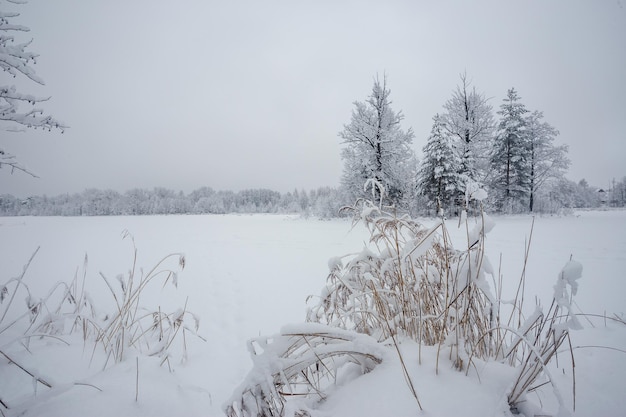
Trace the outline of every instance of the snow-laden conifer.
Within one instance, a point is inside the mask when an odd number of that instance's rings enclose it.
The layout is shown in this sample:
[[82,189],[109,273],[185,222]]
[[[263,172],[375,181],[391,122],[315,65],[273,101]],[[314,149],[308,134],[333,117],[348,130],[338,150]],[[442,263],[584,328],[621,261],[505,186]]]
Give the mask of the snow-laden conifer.
[[453,138],[446,130],[441,116],[438,114],[433,117],[433,123],[430,135],[426,144],[423,148],[423,157],[418,174],[418,187],[419,193],[427,198],[430,206],[435,207],[438,214],[447,210],[453,205],[453,201],[464,181],[460,176],[461,160],[455,150]]
[[529,145],[525,114],[528,112],[524,104],[520,102],[520,98],[515,88],[510,88],[498,112],[500,116],[494,146],[492,151],[491,160],[492,173],[491,184],[497,199],[497,206],[501,209],[510,211],[513,207],[521,204],[525,205],[530,183]]

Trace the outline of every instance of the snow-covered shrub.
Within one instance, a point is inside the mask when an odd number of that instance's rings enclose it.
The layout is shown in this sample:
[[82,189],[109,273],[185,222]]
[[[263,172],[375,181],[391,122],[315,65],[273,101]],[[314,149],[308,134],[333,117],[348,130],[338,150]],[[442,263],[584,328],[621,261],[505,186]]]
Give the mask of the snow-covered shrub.
[[365,200],[362,206],[352,208],[369,229],[371,235],[370,242],[376,250],[366,248],[355,256],[334,259],[331,263],[327,283],[317,303],[309,309],[306,319],[370,335],[382,342],[396,336],[407,337],[421,344],[453,347],[455,360],[460,368],[472,349],[478,349],[482,358],[493,350],[494,342],[481,337],[494,323],[494,299],[485,276],[492,271],[484,258],[483,235],[492,224],[488,218],[476,229],[469,233],[470,243],[465,251],[453,250],[442,221],[429,229],[409,217],[386,213]]

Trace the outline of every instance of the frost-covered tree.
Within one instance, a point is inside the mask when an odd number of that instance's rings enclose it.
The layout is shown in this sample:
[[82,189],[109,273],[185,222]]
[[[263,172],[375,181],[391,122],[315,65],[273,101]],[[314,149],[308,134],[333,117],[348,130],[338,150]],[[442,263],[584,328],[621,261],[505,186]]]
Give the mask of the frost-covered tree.
[[403,116],[401,112],[396,112],[391,108],[390,91],[386,85],[386,76],[381,83],[378,77],[374,82],[371,94],[365,102],[355,102],[351,120],[339,134],[345,145],[341,155],[344,162],[344,169],[341,183],[350,198],[365,197],[364,184],[372,178],[385,188],[386,203],[403,207],[415,192],[416,160],[410,146],[414,136],[412,130],[403,131],[400,126]]
[[459,185],[459,195],[465,194],[465,188],[468,183],[482,183],[489,168],[488,160],[485,156],[490,148],[494,127],[492,108],[488,103],[488,99],[482,94],[477,92],[464,73],[460,77],[462,82],[457,87],[452,96],[444,105],[446,111],[442,116],[446,131],[456,142],[455,146],[461,164],[459,172],[463,181]]
[[456,153],[452,136],[446,130],[442,118],[438,114],[433,117],[433,123],[430,135],[423,149],[423,157],[418,174],[418,187],[419,193],[427,198],[430,205],[435,205],[437,213],[447,210],[453,204],[453,200],[460,189],[463,181],[460,177],[461,165],[461,160]]
[[560,176],[560,178],[551,178],[545,181],[544,185],[537,191],[533,209],[534,212],[551,213],[557,213],[566,210],[582,208],[596,208],[602,205],[602,196],[597,187],[589,185],[584,179],[577,183]]
[[[41,102],[47,101],[50,97],[39,97],[21,92],[10,80],[20,77],[44,86],[44,80],[38,76],[33,68],[39,55],[27,50],[33,40],[22,42],[16,40],[16,35],[28,32],[29,28],[22,25],[13,23],[13,19],[19,17],[19,13],[12,11],[7,11],[4,6],[8,3],[18,4],[24,2],[15,0],[0,0],[0,67],[1,71],[0,80],[0,130],[15,131],[20,131],[20,128],[41,128],[45,130],[59,129],[63,131],[66,127],[63,123],[44,113],[38,106]],[[13,170],[16,169],[34,175],[16,160],[14,156],[0,149],[0,168],[5,164]]]
[[539,188],[549,179],[557,179],[562,177],[569,166],[570,162],[567,157],[568,145],[563,145],[557,146],[553,144],[554,140],[559,133],[555,128],[546,122],[542,121],[543,117],[543,113],[539,111],[533,111],[526,119],[526,132],[528,144],[529,184],[528,183],[529,203],[529,209],[532,213],[534,207],[535,197]]
[[[340,194],[341,191],[337,189],[328,187],[321,187],[316,190],[311,191],[311,214],[320,218],[326,219],[339,216],[342,206],[343,197]],[[305,215],[310,213],[305,212]]]
[[528,193],[530,182],[529,146],[528,139],[526,117],[527,110],[514,88],[510,88],[498,112],[500,119],[491,156],[491,162],[492,172],[491,185],[497,197],[496,205],[501,209],[510,210],[518,204],[522,204]]

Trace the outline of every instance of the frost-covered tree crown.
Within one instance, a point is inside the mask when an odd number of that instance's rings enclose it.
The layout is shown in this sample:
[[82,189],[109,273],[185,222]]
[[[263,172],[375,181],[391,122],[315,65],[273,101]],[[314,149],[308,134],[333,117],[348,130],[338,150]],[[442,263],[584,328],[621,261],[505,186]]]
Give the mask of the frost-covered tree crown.
[[567,145],[554,145],[554,140],[559,134],[558,130],[546,122],[542,121],[543,117],[543,112],[537,111],[533,111],[526,118],[526,132],[528,137],[529,151],[530,178],[529,189],[529,210],[533,212],[535,199],[538,189],[547,181],[561,179],[571,163],[567,156],[568,149]]
[[563,176],[569,165],[566,145],[556,146],[553,142],[560,132],[543,120],[543,113],[539,111],[529,111],[522,102],[517,90],[510,88],[500,107],[499,114],[500,118],[494,146],[491,155],[491,187],[497,197],[496,205],[501,210],[507,211],[534,210],[538,191],[547,182],[558,182]]
[[410,128],[406,131],[402,130],[400,124],[404,117],[401,112],[396,112],[391,108],[390,91],[387,87],[387,81],[385,76],[381,84],[379,78],[375,79],[371,94],[365,102],[355,102],[351,120],[339,134],[345,146],[341,155],[345,165],[342,181],[342,185],[353,199],[365,196],[364,185],[368,180],[373,180],[382,185],[388,198],[386,203],[402,207],[414,192],[415,182],[416,160],[411,146],[414,135]]
[[[469,182],[479,182],[483,181],[482,174],[486,169],[486,161],[484,157],[491,145],[494,126],[492,110],[485,95],[478,92],[468,79],[465,73],[460,76],[461,82],[453,93],[451,98],[444,105],[445,112],[442,116],[447,133],[455,138],[457,151],[461,164],[460,172]],[[460,188],[464,191],[464,186]]]

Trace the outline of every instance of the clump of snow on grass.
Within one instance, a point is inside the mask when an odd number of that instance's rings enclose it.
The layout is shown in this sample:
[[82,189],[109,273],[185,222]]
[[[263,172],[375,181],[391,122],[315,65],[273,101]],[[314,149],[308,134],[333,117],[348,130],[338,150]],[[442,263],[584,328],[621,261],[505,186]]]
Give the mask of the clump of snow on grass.
[[568,329],[579,330],[583,328],[580,322],[572,311],[572,297],[578,292],[578,284],[577,280],[581,278],[583,268],[582,264],[570,259],[562,269],[554,286],[554,298],[558,306],[568,311],[568,321],[556,327],[557,334]]
[[554,287],[554,298],[560,306],[570,308],[570,295],[567,290],[568,285],[570,288],[571,296],[576,295],[578,288],[578,281],[582,276],[583,265],[576,261],[569,260],[560,272],[558,280]]
[[482,201],[486,199],[488,195],[487,191],[482,188],[479,184],[473,181],[469,180],[466,187],[465,197],[468,204],[472,200],[478,201]]

